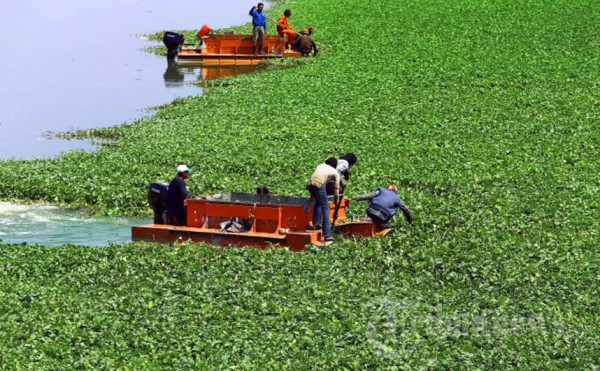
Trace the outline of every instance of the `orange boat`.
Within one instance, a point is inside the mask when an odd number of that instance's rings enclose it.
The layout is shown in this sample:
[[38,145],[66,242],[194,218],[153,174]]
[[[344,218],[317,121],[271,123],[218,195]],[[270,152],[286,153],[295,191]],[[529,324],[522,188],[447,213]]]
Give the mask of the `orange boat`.
[[298,58],[302,56],[299,52],[285,49],[284,42],[278,35],[265,35],[263,42],[263,54],[256,55],[253,53],[252,36],[247,34],[211,34],[204,37],[200,46],[182,45],[177,55],[178,64],[199,64],[213,66],[238,66],[245,65],[247,66],[256,65],[267,60],[286,58]]
[[[196,242],[206,242],[216,245],[254,246],[264,248],[273,245],[285,246],[295,251],[304,250],[307,245],[320,245],[324,243],[321,230],[308,230],[312,216],[314,202],[307,198],[299,197],[234,193],[228,193],[185,200],[187,215],[187,226],[177,226],[162,224],[151,224],[132,227],[132,239],[138,241],[150,241],[166,243],[190,240]],[[348,221],[346,211],[351,201],[347,200],[342,200],[339,207],[337,223],[334,232],[348,236],[355,235],[371,237],[390,233],[393,229],[378,229],[370,220]],[[221,224],[234,218],[239,218],[245,221],[248,230],[241,232],[229,232],[221,229]],[[330,218],[333,219],[335,205],[330,203]]]

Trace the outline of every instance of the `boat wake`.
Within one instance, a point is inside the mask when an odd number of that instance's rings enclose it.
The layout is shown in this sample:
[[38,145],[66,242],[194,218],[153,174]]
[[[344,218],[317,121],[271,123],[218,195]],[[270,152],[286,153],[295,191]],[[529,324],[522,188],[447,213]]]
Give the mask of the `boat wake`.
[[112,243],[130,241],[130,226],[142,222],[148,222],[137,218],[117,217],[92,217],[82,212],[62,209],[56,206],[42,205],[23,205],[4,202],[0,202],[0,241],[10,243],[23,243],[51,245],[72,244],[102,246]]

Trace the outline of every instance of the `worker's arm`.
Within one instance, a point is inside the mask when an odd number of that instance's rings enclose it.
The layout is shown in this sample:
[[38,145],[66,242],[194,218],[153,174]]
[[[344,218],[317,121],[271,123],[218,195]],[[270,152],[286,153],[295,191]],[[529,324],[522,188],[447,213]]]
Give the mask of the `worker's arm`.
[[180,191],[183,199],[187,199],[188,198],[188,194],[187,191],[186,186],[183,180],[180,183]]
[[292,44],[292,49],[296,50],[299,47],[301,38],[297,35],[296,35]]
[[[349,168],[342,172],[343,176],[344,174],[344,178],[347,182],[349,180],[351,169]],[[317,53],[313,54],[316,55],[316,54]]]
[[256,6],[254,6],[250,9],[249,14],[249,15],[254,16],[254,12],[256,11]]
[[407,207],[402,201],[401,198],[397,204],[397,205],[401,210],[405,217],[407,221],[411,226],[413,225],[413,221],[412,216],[409,209]]
[[285,16],[283,16],[277,21],[276,26],[282,29],[287,29],[289,28],[287,24]]
[[379,189],[378,189],[368,194],[367,194],[359,196],[352,198],[352,200],[359,201],[370,200],[379,195],[380,192]]
[[[314,57],[317,56],[318,52],[317,46],[315,42],[311,38],[311,43],[313,50],[313,55]],[[348,168],[347,175],[346,174],[346,173],[344,174],[347,181],[348,179],[349,174],[349,170]]]
[[335,171],[334,169],[335,177],[335,187],[334,191],[335,197],[335,202],[337,203],[339,199],[340,183],[340,176],[336,169]]

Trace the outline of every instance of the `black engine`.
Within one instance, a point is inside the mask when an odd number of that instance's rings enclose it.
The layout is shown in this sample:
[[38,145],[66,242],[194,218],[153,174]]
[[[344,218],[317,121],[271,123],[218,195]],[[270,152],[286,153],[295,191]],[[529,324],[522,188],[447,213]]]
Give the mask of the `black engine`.
[[176,57],[180,47],[184,42],[184,35],[178,33],[172,32],[165,32],[163,38],[163,42],[167,48],[168,52],[167,53],[167,58],[171,60]]
[[156,182],[151,184],[148,193],[148,200],[149,204],[153,210],[154,214],[154,224],[165,224],[166,218],[166,202],[169,183]]

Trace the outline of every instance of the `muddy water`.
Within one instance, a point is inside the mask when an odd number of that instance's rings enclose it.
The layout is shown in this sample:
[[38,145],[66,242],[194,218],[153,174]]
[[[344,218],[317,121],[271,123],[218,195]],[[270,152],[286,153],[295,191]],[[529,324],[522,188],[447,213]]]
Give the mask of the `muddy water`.
[[253,2],[238,0],[204,1],[182,0],[175,2],[160,0],[136,0],[132,1],[106,0],[93,2],[76,0],[41,1],[37,0],[7,0],[0,7],[0,33],[2,40],[0,53],[0,158],[24,159],[57,155],[70,148],[93,149],[91,142],[49,139],[44,133],[115,125],[134,120],[149,113],[145,108],[158,106],[169,102],[176,98],[202,92],[197,85],[187,83],[204,76],[201,70],[170,70],[165,58],[146,53],[140,50],[154,44],[138,36],[160,30],[195,29],[206,23],[215,29],[249,21],[248,11]]

